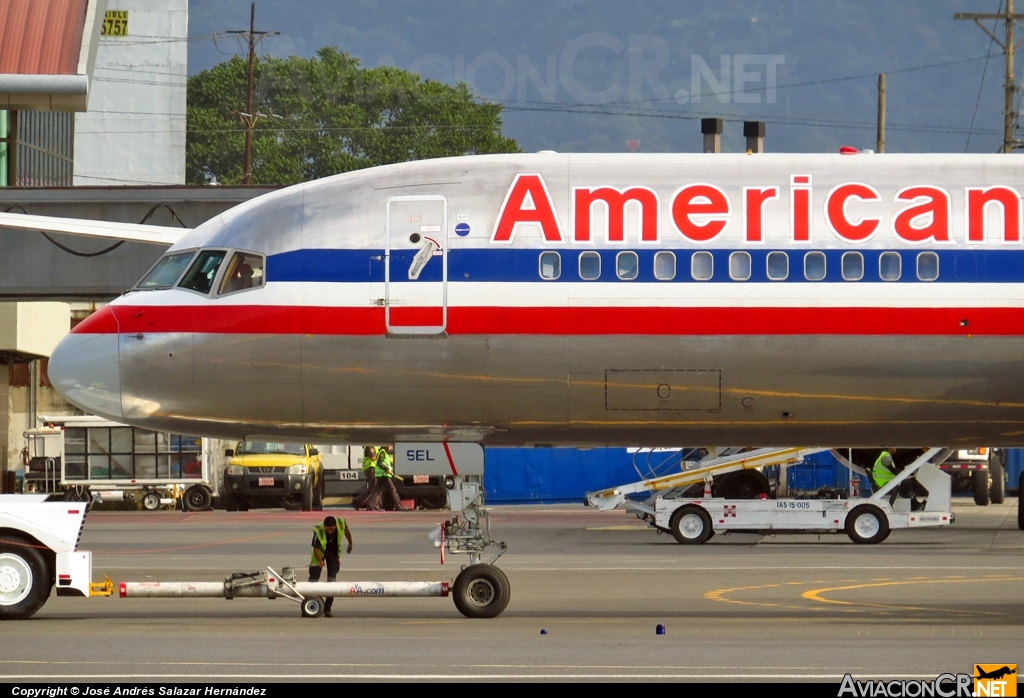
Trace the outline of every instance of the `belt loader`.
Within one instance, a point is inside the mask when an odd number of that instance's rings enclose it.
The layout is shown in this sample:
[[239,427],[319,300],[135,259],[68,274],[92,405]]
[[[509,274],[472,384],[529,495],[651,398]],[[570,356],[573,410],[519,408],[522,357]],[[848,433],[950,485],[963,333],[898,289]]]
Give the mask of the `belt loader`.
[[[681,472],[587,494],[585,503],[604,511],[621,507],[643,519],[653,528],[672,535],[680,544],[701,544],[718,532],[799,533],[845,533],[856,543],[878,543],[886,539],[892,529],[949,525],[955,521],[950,508],[950,477],[935,467],[951,454],[950,449],[930,448],[883,487],[869,496],[844,499],[770,499],[727,499],[711,497],[711,480],[715,476],[774,465],[787,465],[800,462],[804,456],[830,449],[822,448],[764,448],[708,458],[685,467]],[[919,509],[914,498],[899,496],[902,484],[912,476],[928,493]],[[705,497],[687,497],[685,492],[702,481],[705,485]],[[631,501],[627,495],[652,493],[645,502]]]

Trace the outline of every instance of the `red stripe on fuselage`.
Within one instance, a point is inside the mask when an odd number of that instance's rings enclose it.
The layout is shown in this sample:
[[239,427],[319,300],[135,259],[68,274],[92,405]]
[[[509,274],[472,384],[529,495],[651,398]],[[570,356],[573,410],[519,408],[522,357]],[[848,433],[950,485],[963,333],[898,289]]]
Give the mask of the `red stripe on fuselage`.
[[[455,335],[795,335],[1024,335],[1024,308],[972,308],[698,307],[449,307],[447,333]],[[385,332],[383,308],[268,306],[113,306],[116,323],[101,310],[72,330],[76,333],[164,333],[362,335],[379,335]]]
[[91,334],[116,334],[118,331],[118,324],[112,311],[113,306],[108,305],[97,310],[76,325],[71,331],[72,333]]

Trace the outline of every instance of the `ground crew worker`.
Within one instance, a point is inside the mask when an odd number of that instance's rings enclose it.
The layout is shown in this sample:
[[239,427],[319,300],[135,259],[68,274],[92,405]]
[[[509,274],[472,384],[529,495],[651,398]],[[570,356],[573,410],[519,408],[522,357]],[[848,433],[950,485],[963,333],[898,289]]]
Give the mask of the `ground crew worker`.
[[402,506],[401,500],[393,481],[394,475],[393,461],[386,447],[379,447],[376,466],[377,488],[378,494],[382,498],[385,493],[389,494],[393,502],[393,508],[396,510],[407,510],[407,507]]
[[[347,540],[347,554],[352,554],[353,544],[351,534],[344,519],[338,519],[333,516],[326,516],[322,524],[318,524],[313,528],[312,553],[309,571],[309,582],[316,582],[320,580],[322,570],[325,566],[327,573],[326,582],[335,582],[340,566],[341,548],[341,540],[342,534]],[[324,608],[326,617],[332,617],[333,597],[326,597]]]
[[365,489],[352,500],[353,507],[357,509],[364,507],[372,511],[381,511],[379,502],[380,498],[376,480],[376,463],[378,456],[377,448],[373,446],[367,446],[364,450],[362,469],[366,483]]
[[895,467],[892,455],[896,452],[896,448],[887,448],[882,451],[876,460],[872,469],[872,480],[876,491],[882,488],[895,477]]

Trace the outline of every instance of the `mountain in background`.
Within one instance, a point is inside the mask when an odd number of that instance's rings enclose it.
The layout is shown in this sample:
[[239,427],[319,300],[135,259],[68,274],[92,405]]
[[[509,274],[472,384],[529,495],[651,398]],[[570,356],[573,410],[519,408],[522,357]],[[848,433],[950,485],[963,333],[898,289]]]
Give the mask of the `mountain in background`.
[[[263,54],[311,56],[320,46],[333,45],[371,66],[390,64],[451,84],[465,80],[477,96],[504,104],[504,131],[527,151],[624,152],[632,145],[643,152],[691,152],[701,150],[700,117],[726,117],[723,150],[742,151],[741,119],[767,120],[766,150],[777,152],[835,152],[840,145],[875,148],[876,72],[887,72],[887,152],[996,152],[1002,140],[1003,54],[973,22],[952,20],[954,12],[995,12],[998,0],[905,2],[874,0],[750,0],[631,2],[600,0],[550,0],[544,3],[502,0],[258,0],[256,29],[282,32],[261,42]],[[245,51],[237,39],[216,33],[249,27],[249,0],[206,0],[190,3],[190,75]],[[769,100],[769,71],[776,71],[774,101]],[[694,74],[699,78],[700,102],[692,99]]]

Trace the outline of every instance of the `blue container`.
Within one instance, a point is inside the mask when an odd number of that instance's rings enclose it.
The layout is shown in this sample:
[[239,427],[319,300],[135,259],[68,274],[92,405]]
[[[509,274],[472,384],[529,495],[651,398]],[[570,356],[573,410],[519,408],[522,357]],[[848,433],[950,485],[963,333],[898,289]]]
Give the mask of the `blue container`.
[[641,478],[633,466],[633,454],[624,448],[577,449],[573,448],[494,448],[485,449],[485,468],[484,485],[487,504],[582,502],[586,493],[637,481]]
[[[634,465],[634,453],[624,448],[575,449],[571,448],[492,448],[485,449],[485,473],[484,482],[486,501],[491,504],[582,502],[586,493],[635,482],[641,479]],[[791,466],[786,470],[790,494],[812,493],[826,487],[846,491],[849,487],[849,472],[830,452],[809,455],[802,464]],[[647,478],[646,468],[671,463],[671,472],[678,472],[678,454],[656,452],[648,456],[645,452],[636,457]],[[871,492],[867,478],[861,477],[860,494]],[[774,480],[776,473],[770,468],[769,479]],[[657,474],[669,474],[659,467]]]
[[1007,477],[1006,488],[1015,492],[1018,488],[1020,475],[1024,467],[1024,449],[1015,449],[1006,449],[1006,464],[1005,469]]
[[[850,472],[831,452],[822,452],[805,457],[804,463],[794,466],[790,466],[787,471],[787,481],[790,494],[816,492],[823,488],[832,488],[844,491],[849,490]],[[858,474],[860,495],[865,496],[871,492],[869,479],[864,476]]]

